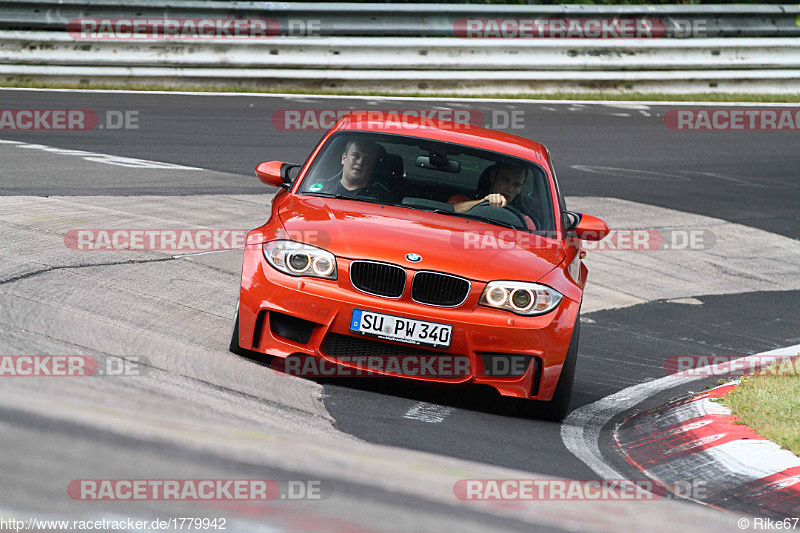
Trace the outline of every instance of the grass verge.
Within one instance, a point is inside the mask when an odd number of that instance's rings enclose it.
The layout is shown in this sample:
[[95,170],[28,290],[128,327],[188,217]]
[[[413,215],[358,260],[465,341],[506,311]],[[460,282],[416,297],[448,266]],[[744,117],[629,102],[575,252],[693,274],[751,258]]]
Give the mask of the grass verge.
[[722,403],[731,409],[734,415],[759,434],[800,456],[800,375],[776,375],[768,370],[764,373],[743,379],[741,385],[722,399]]
[[794,94],[702,93],[694,94],[626,93],[589,92],[583,93],[558,92],[554,93],[498,93],[494,94],[430,93],[403,93],[387,91],[352,91],[321,89],[295,89],[268,87],[213,86],[133,84],[24,82],[6,81],[0,83],[0,87],[100,90],[176,91],[191,92],[217,92],[295,94],[309,94],[351,96],[383,96],[392,97],[487,98],[549,100],[624,101],[704,102],[796,103],[800,103],[800,93]]

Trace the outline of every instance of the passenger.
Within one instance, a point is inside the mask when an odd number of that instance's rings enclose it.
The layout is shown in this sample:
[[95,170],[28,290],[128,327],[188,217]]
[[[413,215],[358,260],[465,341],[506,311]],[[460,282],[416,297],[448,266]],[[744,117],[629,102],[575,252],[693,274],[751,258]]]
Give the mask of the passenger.
[[372,174],[379,162],[383,160],[386,154],[385,149],[377,143],[360,140],[353,140],[348,142],[342,155],[342,171],[327,181],[321,191],[330,194],[372,199],[391,204],[393,198],[392,194],[383,184],[374,182]]

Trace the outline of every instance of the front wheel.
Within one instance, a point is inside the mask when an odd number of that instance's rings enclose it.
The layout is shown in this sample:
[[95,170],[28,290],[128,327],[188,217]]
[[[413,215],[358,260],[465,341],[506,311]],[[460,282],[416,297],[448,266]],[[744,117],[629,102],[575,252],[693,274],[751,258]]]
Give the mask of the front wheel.
[[558,422],[564,419],[568,413],[573,388],[580,332],[580,315],[578,315],[565,359],[554,395],[550,401],[522,400],[522,410],[525,415]]
[[240,347],[239,342],[239,305],[237,301],[237,306],[234,320],[233,325],[233,329],[231,338],[229,346],[229,351],[235,354],[244,356],[249,354],[250,352]]

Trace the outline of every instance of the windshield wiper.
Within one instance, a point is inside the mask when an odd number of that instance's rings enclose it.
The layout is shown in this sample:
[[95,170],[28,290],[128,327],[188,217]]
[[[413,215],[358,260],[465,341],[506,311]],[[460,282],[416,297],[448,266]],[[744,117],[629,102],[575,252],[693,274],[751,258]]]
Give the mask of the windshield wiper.
[[512,229],[522,229],[509,223],[503,222],[487,217],[472,214],[456,212],[452,210],[448,210],[435,207],[415,206],[400,204],[400,207],[404,207],[436,213],[471,219],[473,220],[485,222],[498,225]]
[[433,212],[446,214],[470,219],[485,222],[492,224],[498,225],[512,229],[522,229],[512,224],[496,220],[489,217],[485,217],[466,213],[460,213],[452,211],[442,210],[436,210]]
[[394,205],[396,204],[387,203],[374,198],[355,196],[340,194],[318,193],[303,192],[303,194],[311,196],[331,198],[338,199],[343,199],[363,201],[363,202],[379,204],[384,205]]

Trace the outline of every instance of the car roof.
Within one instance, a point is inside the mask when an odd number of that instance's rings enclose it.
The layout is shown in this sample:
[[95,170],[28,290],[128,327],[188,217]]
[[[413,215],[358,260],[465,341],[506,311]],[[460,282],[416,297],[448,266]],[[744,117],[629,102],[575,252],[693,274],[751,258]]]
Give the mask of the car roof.
[[533,161],[547,168],[549,162],[548,151],[543,144],[523,137],[466,123],[454,122],[419,116],[413,111],[403,113],[380,111],[354,111],[342,117],[334,129],[341,131],[357,131],[403,135],[454,143],[493,151]]

